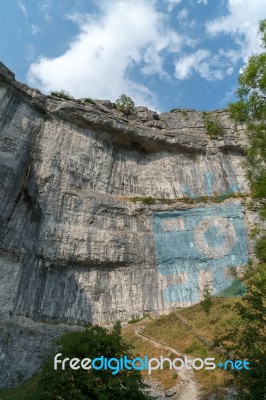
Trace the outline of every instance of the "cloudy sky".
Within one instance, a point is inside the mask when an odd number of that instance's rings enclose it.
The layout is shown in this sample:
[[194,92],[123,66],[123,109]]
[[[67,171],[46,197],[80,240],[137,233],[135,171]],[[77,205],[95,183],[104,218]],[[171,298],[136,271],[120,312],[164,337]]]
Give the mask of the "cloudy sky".
[[77,98],[86,97],[115,100],[123,93],[129,95],[137,105],[145,105],[158,111],[168,111],[174,108],[192,108],[200,110],[210,110],[225,107],[229,101],[233,101],[239,71],[251,54],[261,51],[257,35],[258,21],[266,17],[266,0],[10,0],[2,0],[0,19],[0,60],[15,72],[17,79],[27,83],[46,93],[52,90],[65,89]]

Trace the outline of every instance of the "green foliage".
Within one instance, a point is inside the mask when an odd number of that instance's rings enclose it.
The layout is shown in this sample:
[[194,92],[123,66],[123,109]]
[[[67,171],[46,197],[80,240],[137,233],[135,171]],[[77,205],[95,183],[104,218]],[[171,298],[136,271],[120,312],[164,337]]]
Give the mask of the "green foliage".
[[252,182],[253,192],[254,197],[264,199],[266,198],[266,168],[265,171],[261,171],[260,175],[255,177],[254,178]]
[[259,224],[255,224],[251,230],[250,231],[250,235],[251,239],[253,239],[261,233],[261,227],[260,229]]
[[[238,387],[238,399],[265,399],[266,393],[266,340],[265,336],[266,330],[266,265],[261,263],[257,273],[249,278],[246,294],[243,298],[243,303],[237,304],[235,308],[241,321],[217,341],[226,349],[229,359],[249,359],[252,369],[234,372]],[[259,54],[251,56],[239,76],[239,88],[237,92],[239,100],[234,104],[229,104],[230,115],[237,123],[245,122],[250,144],[247,154],[248,177],[251,185],[253,197],[258,199],[259,208],[262,216],[266,217],[266,96],[266,51]],[[255,252],[258,259],[262,262],[266,262],[266,237],[264,234],[255,246]],[[259,34],[261,38],[261,47],[266,50],[266,18],[259,23]]]
[[152,197],[151,196],[147,197],[141,197],[137,196],[130,199],[133,202],[142,202],[142,203],[147,205],[151,205],[155,203],[156,199],[155,199]]
[[203,358],[207,357],[207,353],[206,344],[205,346],[202,342],[196,341],[195,340],[192,344],[185,349],[185,353],[188,354],[197,354],[198,357],[200,353],[203,357]]
[[155,199],[153,199],[153,198],[149,196],[149,197],[142,198],[142,202],[145,204],[150,205],[155,203]]
[[235,279],[229,287],[221,292],[216,296],[221,297],[227,298],[230,297],[242,297],[246,292],[246,287],[242,281],[238,279]]
[[246,199],[249,195],[239,192],[234,192],[232,191],[225,194],[217,196],[218,195],[210,196],[188,197],[176,198],[172,199],[166,198],[154,198],[150,196],[148,197],[134,196],[136,197],[129,197],[126,199],[134,203],[137,202],[141,202],[145,204],[149,205],[157,203],[166,204],[172,204],[178,202],[182,202],[188,204],[194,204],[203,202],[206,203],[211,202],[216,203],[220,203],[230,198],[241,198]]
[[170,110],[170,113],[176,112],[180,112],[183,117],[185,117],[189,114],[188,113],[187,111],[183,109],[178,109],[174,108]]
[[86,104],[87,103],[94,105],[97,103],[92,99],[90,98],[86,98],[83,100]]
[[115,104],[117,109],[127,115],[132,114],[134,110],[135,105],[132,99],[124,94],[123,94],[116,100]]
[[203,112],[203,117],[204,125],[206,129],[208,135],[212,138],[216,138],[218,135],[223,133],[223,129],[217,116],[212,115],[211,113]]
[[228,107],[230,118],[238,122],[245,122],[247,118],[248,114],[248,112],[247,105],[241,101],[237,101],[236,103],[229,103]]
[[255,249],[255,253],[257,258],[262,262],[266,262],[266,235],[265,235],[259,239],[256,244]]
[[[237,92],[239,100],[233,104],[229,104],[229,109],[231,117],[237,122],[245,122],[250,140],[250,147],[247,154],[247,158],[249,163],[248,171],[248,175],[251,185],[252,192],[254,197],[262,199],[263,206],[261,211],[262,215],[266,215],[266,166],[265,162],[266,158],[266,53],[265,51],[257,55],[250,56],[247,64],[239,75],[239,87]],[[266,18],[259,23],[259,35],[261,39],[261,47],[266,50]]]
[[200,303],[200,304],[202,308],[206,314],[207,315],[209,315],[211,310],[212,304],[213,306],[213,302],[210,290],[208,287],[205,287],[203,293],[203,299]]
[[243,298],[243,302],[236,303],[233,309],[237,312],[239,319],[232,327],[227,329],[226,333],[215,339],[215,345],[223,348],[227,357],[232,360],[241,359],[247,359],[250,363],[250,370],[233,371],[238,390],[237,398],[243,400],[250,400],[265,399],[266,387],[266,359],[265,355],[266,349],[266,272],[265,264],[261,264],[260,268],[256,274],[248,281],[246,294]]
[[[149,399],[142,391],[145,386],[141,380],[141,376],[139,371],[126,369],[119,371],[116,375],[112,375],[112,371],[103,369],[98,371],[93,369],[87,370],[82,369],[74,370],[70,368],[67,362],[65,370],[60,369],[54,370],[53,361],[53,357],[50,356],[44,364],[38,382],[37,389],[30,394],[27,400],[87,400],[122,400],[127,399],[134,400]],[[57,342],[60,350],[55,353],[62,352],[62,358],[93,358],[103,356],[109,358],[114,357],[118,359],[126,355],[130,357],[128,345],[122,340],[120,325],[116,324],[110,333],[104,328],[97,326],[89,327],[83,331],[64,334]]]
[[67,100],[73,100],[74,98],[70,93],[62,89],[58,91],[54,91],[50,92],[51,95]]
[[207,357],[208,357],[209,351],[206,345],[201,342],[193,342],[190,346],[185,349],[185,353],[188,354],[192,354],[203,359]]
[[38,375],[35,375],[21,385],[15,388],[9,389],[0,389],[0,400],[35,400],[37,396],[33,394],[37,392]]
[[139,318],[133,318],[127,322],[129,323],[127,324],[134,324],[143,320],[145,318],[143,317]]

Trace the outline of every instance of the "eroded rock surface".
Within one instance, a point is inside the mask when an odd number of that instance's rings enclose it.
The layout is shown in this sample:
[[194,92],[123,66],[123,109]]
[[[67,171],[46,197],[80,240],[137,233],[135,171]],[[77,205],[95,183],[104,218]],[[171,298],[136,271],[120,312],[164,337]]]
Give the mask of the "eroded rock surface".
[[[208,135],[204,123],[204,113],[191,110],[178,110],[160,115],[143,107],[137,107],[133,115],[125,116],[106,101],[96,101],[92,104],[81,101],[68,101],[52,96],[45,96],[38,91],[18,82],[0,66],[0,306],[4,334],[0,338],[0,386],[9,386],[25,378],[25,364],[29,365],[29,375],[38,367],[38,362],[23,361],[19,373],[14,355],[10,359],[10,351],[6,346],[7,331],[16,332],[18,323],[23,336],[29,335],[26,320],[30,321],[33,337],[45,335],[47,327],[34,329],[34,321],[50,324],[55,335],[61,332],[61,324],[108,323],[117,319],[124,320],[140,316],[147,312],[157,314],[167,312],[176,306],[185,306],[194,302],[193,289],[200,293],[205,282],[210,283],[210,273],[196,281],[194,287],[185,287],[179,298],[166,297],[164,290],[170,285],[184,283],[180,269],[163,276],[158,266],[158,253],[154,236],[154,214],[190,210],[209,207],[207,203],[189,204],[179,199],[206,196],[212,197],[235,192],[248,193],[248,188],[242,165],[247,144],[243,127],[234,125],[223,110],[212,113],[222,125],[221,133],[215,140]],[[21,341],[24,350],[32,353],[32,360],[38,358],[37,346],[29,344],[33,339]],[[133,202],[129,199],[136,196],[160,199],[149,205],[139,202]],[[43,346],[40,338],[40,354],[46,349],[47,341]],[[166,199],[178,199],[168,205]],[[175,263],[175,258],[163,262]],[[231,248],[230,258],[236,256]],[[237,199],[228,199],[229,204]],[[180,229],[173,223],[174,229]],[[11,338],[8,343],[12,347]]]

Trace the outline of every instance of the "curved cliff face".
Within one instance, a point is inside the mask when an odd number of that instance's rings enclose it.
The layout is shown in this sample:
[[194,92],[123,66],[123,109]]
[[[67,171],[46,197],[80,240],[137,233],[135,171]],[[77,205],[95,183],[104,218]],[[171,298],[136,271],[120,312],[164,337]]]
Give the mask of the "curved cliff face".
[[[117,319],[126,320],[146,312],[163,313],[176,306],[185,306],[198,301],[206,284],[211,285],[217,294],[231,284],[225,272],[229,267],[244,264],[247,259],[247,248],[243,210],[240,202],[232,198],[222,204],[182,201],[183,198],[211,197],[234,192],[249,192],[242,168],[246,143],[243,129],[233,125],[225,111],[216,111],[213,116],[219,119],[222,129],[217,139],[210,138],[204,125],[204,113],[191,110],[178,110],[160,115],[139,106],[132,116],[126,116],[114,109],[109,101],[98,101],[94,104],[77,101],[67,101],[51,96],[45,96],[15,80],[0,68],[0,303],[0,312],[2,319],[2,364],[5,372],[8,364],[15,363],[15,355],[5,349],[15,343],[24,348],[24,362],[12,372],[14,377],[0,379],[0,386],[7,379],[8,385],[18,381],[17,372],[27,375],[27,357],[33,359],[31,373],[39,364],[37,344],[29,357],[24,336],[21,343],[16,332],[28,330],[29,323],[38,343],[40,323],[65,323],[76,324],[81,322],[106,323]],[[134,196],[160,198],[151,205],[130,201]],[[50,324],[51,338],[60,332]],[[177,199],[168,205],[166,199]],[[43,326],[43,335],[48,326]]]

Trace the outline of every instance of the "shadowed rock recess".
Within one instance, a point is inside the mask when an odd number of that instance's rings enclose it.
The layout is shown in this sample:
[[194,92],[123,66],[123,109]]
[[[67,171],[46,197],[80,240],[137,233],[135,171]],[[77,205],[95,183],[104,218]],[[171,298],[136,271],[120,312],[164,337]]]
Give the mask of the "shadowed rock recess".
[[[64,100],[54,96],[47,96],[17,81],[11,72],[1,63],[0,68],[0,342],[0,387],[13,386],[29,376],[37,369],[52,340],[65,329],[76,329],[84,323],[109,323],[119,319],[123,321],[149,313],[158,314],[167,313],[173,308],[187,306],[200,300],[205,286],[210,286],[215,294],[232,284],[226,273],[229,267],[245,264],[248,257],[247,231],[249,223],[249,215],[236,195],[219,204],[213,201],[220,195],[249,192],[243,169],[244,153],[247,143],[243,127],[234,125],[223,110],[212,112],[211,117],[219,120],[220,134],[214,138],[209,136],[204,123],[205,113],[192,110],[174,110],[160,115],[143,107],[136,107],[133,115],[127,116],[116,110],[109,101],[95,100],[94,104],[80,100]],[[153,197],[152,205],[141,201],[131,201],[133,197]],[[200,201],[199,196],[209,196],[209,201]],[[177,199],[168,204],[166,199]]]

